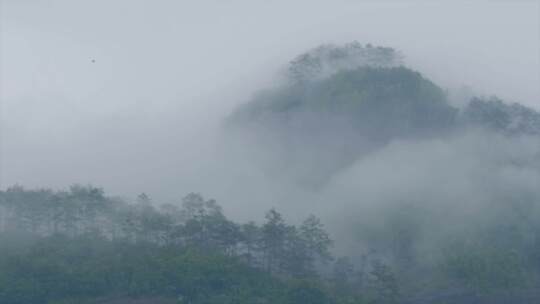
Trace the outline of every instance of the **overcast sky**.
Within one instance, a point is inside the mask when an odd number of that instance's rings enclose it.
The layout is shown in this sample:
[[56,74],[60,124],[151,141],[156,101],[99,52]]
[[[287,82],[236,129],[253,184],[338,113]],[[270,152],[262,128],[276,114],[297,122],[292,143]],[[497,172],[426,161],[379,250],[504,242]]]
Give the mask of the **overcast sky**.
[[1,0],[0,71],[1,139],[0,154],[0,189],[16,183],[31,187],[41,186],[63,188],[73,183],[101,185],[114,194],[130,196],[145,190],[156,197],[165,192],[170,198],[191,191],[213,191],[204,187],[204,178],[198,156],[213,147],[203,140],[222,117],[236,104],[246,101],[253,92],[270,84],[279,69],[297,54],[323,43],[342,43],[352,41],[395,47],[403,52],[408,65],[419,70],[443,87],[452,88],[466,85],[483,94],[491,94],[540,109],[540,1],[535,1],[186,1],[72,1]]

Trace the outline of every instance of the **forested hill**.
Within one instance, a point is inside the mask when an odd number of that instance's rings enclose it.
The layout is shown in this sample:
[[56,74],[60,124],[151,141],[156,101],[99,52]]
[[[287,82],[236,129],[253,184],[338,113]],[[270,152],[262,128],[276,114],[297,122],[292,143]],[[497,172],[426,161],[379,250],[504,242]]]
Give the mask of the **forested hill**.
[[[328,128],[333,128],[323,116],[337,115],[351,120],[351,124],[360,135],[380,139],[387,139],[392,137],[433,133],[466,124],[518,133],[540,134],[540,112],[515,103],[509,104],[495,97],[486,98],[475,97],[466,102],[465,108],[460,109],[450,104],[445,90],[416,71],[404,65],[402,55],[394,49],[361,44],[354,42],[340,47],[332,45],[324,45],[298,56],[289,63],[286,75],[287,80],[283,86],[261,92],[250,101],[238,108],[228,121],[234,124],[248,123],[267,124],[276,121],[294,124],[295,120],[303,118],[302,114],[310,113],[318,115],[317,123],[323,124]],[[304,129],[309,129],[312,125],[307,125]]]
[[275,164],[269,164],[266,169],[275,175],[292,177],[292,182],[318,187],[359,158],[395,140],[444,138],[450,134],[478,129],[514,135],[540,135],[540,113],[519,104],[508,104],[494,97],[475,97],[462,103],[466,104],[462,109],[451,104],[445,90],[418,72],[403,64],[403,55],[391,48],[351,43],[343,46],[323,45],[293,59],[288,66],[285,83],[277,87],[261,91],[248,102],[238,107],[227,120],[227,126],[245,142],[251,142],[261,150],[261,154],[280,155],[276,162],[289,164],[275,169]]

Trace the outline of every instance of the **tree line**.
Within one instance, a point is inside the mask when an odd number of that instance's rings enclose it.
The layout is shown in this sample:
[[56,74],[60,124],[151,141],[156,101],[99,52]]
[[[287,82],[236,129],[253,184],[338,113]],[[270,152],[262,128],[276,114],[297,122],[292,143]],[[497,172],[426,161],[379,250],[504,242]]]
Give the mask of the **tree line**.
[[165,297],[169,303],[193,304],[214,303],[316,303],[334,304],[459,302],[465,299],[478,303],[499,303],[493,299],[505,299],[519,303],[520,299],[536,299],[540,244],[537,223],[526,220],[530,204],[516,201],[503,206],[505,221],[498,217],[475,230],[447,239],[436,239],[441,242],[418,252],[419,241],[426,235],[419,225],[428,218],[415,207],[379,216],[384,223],[380,230],[358,229],[358,237],[366,244],[367,252],[359,258],[337,257],[333,254],[333,241],[320,219],[312,215],[297,225],[291,225],[275,208],[266,212],[263,221],[238,223],[226,217],[221,207],[216,201],[195,193],[188,194],[176,204],[157,205],[144,192],[133,202],[107,196],[100,187],[74,185],[66,191],[30,190],[15,186],[0,192],[0,304],[43,304],[93,303],[99,297],[152,298],[149,302],[162,304],[155,297]]
[[[320,219],[312,214],[298,225],[288,224],[281,213],[274,209],[267,211],[262,222],[237,223],[227,218],[219,204],[196,193],[190,193],[177,204],[156,205],[144,192],[133,202],[106,196],[100,187],[74,185],[66,191],[40,190],[28,190],[16,185],[0,192],[0,236],[2,240],[0,259],[0,295],[14,303],[48,303],[45,299],[60,298],[64,295],[77,296],[75,303],[79,303],[83,295],[89,297],[112,293],[133,296],[160,294],[184,297],[184,303],[206,303],[201,296],[218,292],[217,297],[224,301],[222,288],[212,280],[236,274],[231,281],[240,280],[235,288],[247,289],[246,299],[254,299],[252,283],[262,281],[268,282],[256,288],[267,288],[273,284],[285,284],[275,290],[288,290],[287,295],[268,291],[267,298],[278,303],[288,303],[284,298],[305,299],[314,297],[311,303],[337,303],[345,299],[360,302],[359,288],[369,276],[371,284],[381,290],[374,296],[389,301],[397,298],[396,281],[390,268],[378,261],[372,272],[365,275],[356,269],[349,258],[334,258],[331,252],[333,242]],[[16,251],[11,247],[25,239],[32,239]],[[19,277],[22,281],[16,284],[6,276]],[[226,294],[234,301],[239,301],[237,295]],[[252,278],[253,282],[246,283],[244,276]],[[84,287],[85,279],[90,286]]]
[[333,243],[320,220],[312,214],[298,226],[287,224],[280,213],[274,209],[268,210],[263,225],[258,225],[254,222],[239,224],[227,218],[215,200],[206,200],[200,194],[192,193],[184,197],[179,205],[167,204],[155,208],[147,194],[140,194],[133,205],[122,200],[106,197],[102,189],[90,186],[75,185],[68,191],[55,192],[50,190],[26,190],[20,187],[12,187],[1,193],[0,208],[0,231],[18,230],[44,236],[61,234],[72,237],[78,237],[90,234],[97,235],[110,240],[122,240],[135,243],[146,242],[164,246],[179,246],[196,248],[242,258],[250,265],[262,268],[269,272],[298,276],[314,275],[316,263],[325,263],[332,259],[329,249]]

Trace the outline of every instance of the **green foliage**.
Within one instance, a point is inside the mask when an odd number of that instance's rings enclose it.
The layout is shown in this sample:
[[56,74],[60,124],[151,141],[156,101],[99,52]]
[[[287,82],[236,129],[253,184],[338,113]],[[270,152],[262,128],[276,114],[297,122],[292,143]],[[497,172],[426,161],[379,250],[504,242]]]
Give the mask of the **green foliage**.
[[349,121],[357,134],[386,140],[398,136],[423,136],[447,131],[454,126],[458,110],[448,104],[443,90],[417,72],[404,67],[393,67],[387,68],[364,66],[349,70],[342,70],[328,77],[305,84],[294,84],[263,93],[246,105],[238,109],[232,120],[236,124],[248,122],[255,122],[272,129],[277,122],[299,122],[308,113],[319,118],[319,123],[328,121],[328,117],[336,116]]
[[306,281],[293,281],[291,285],[288,287],[287,294],[287,301],[284,303],[293,304],[301,303],[320,304],[330,304],[331,300],[321,287],[322,286],[318,286],[312,282]]
[[372,269],[370,272],[370,283],[372,288],[371,292],[375,303],[388,304],[394,303],[398,303],[399,299],[399,289],[396,276],[390,267],[378,260],[375,260],[372,265]]
[[[288,303],[290,298],[298,297],[296,284],[289,291],[287,283],[278,280],[233,258],[218,254],[174,247],[161,247],[151,244],[136,244],[124,242],[113,242],[103,239],[50,237],[37,240],[20,255],[3,257],[0,266],[0,294],[4,304],[26,303],[44,303],[65,298],[95,298],[121,295],[132,298],[154,296],[181,297],[190,303],[247,303],[254,299],[271,302],[275,299],[282,299]],[[311,288],[306,290],[319,296],[325,293],[321,290]]]
[[526,107],[516,103],[510,104],[503,103],[500,99],[494,97],[492,98],[473,98],[469,103],[463,112],[462,119],[466,124],[470,124],[475,126],[503,132],[512,135],[520,135],[524,134],[535,135],[540,135],[540,114],[532,109]]
[[352,42],[340,47],[332,45],[323,45],[313,49],[306,53],[300,55],[291,61],[288,70],[288,76],[294,81],[301,82],[308,81],[322,77],[327,76],[340,70],[354,69],[360,66],[366,66],[387,67],[401,65],[401,56],[398,52],[391,48],[383,47],[375,47],[370,44],[362,45],[357,42]]
[[445,251],[445,259],[442,266],[444,271],[448,274],[449,278],[471,290],[478,293],[482,293],[503,290],[510,290],[527,286],[526,265],[524,260],[518,253],[507,248],[500,248],[477,244],[453,244],[455,245]]
[[[266,222],[262,227],[252,222],[240,226],[225,217],[220,206],[213,200],[205,200],[200,194],[190,194],[183,199],[181,207],[169,206],[154,208],[148,195],[139,195],[135,204],[107,198],[99,188],[75,186],[69,192],[37,191],[16,187],[0,193],[0,208],[9,212],[3,213],[0,234],[0,298],[7,304],[28,304],[81,302],[101,298],[152,298],[181,299],[186,303],[294,303],[295,299],[330,298],[319,284],[314,262],[317,256],[328,258],[331,242],[320,221],[312,215],[299,229],[286,223],[278,211],[271,209],[266,216]],[[310,285],[301,285],[302,280],[310,280]]]
[[[453,239],[440,246],[444,251],[438,256],[431,252],[422,256],[416,247],[430,214],[411,205],[386,213],[379,231],[363,231],[358,236],[374,249],[359,260],[340,258],[321,275],[320,269],[333,259],[330,249],[333,243],[320,220],[311,215],[298,226],[288,224],[280,213],[273,209],[267,212],[262,226],[253,222],[238,224],[226,218],[218,204],[197,194],[190,194],[183,199],[181,204],[154,207],[149,197],[139,196],[137,202],[132,204],[107,197],[97,188],[74,187],[68,192],[44,190],[30,190],[14,187],[0,193],[1,222],[0,237],[0,297],[6,304],[33,303],[92,303],[96,299],[125,299],[164,298],[166,302],[180,297],[187,303],[397,303],[410,292],[411,283],[401,281],[414,279],[437,280],[428,291],[445,286],[481,294],[527,289],[537,283],[540,230],[534,220],[535,207],[526,201],[518,201],[500,206],[471,232],[455,234]],[[439,268],[419,268],[434,262]],[[422,257],[430,257],[430,261],[422,261]]]

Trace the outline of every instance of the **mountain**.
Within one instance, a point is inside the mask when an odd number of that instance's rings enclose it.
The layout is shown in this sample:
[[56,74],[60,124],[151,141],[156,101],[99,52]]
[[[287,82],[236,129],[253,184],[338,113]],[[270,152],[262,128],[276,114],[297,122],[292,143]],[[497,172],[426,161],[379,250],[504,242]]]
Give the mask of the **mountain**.
[[464,129],[477,128],[509,134],[540,134],[540,113],[518,104],[507,104],[497,99],[473,98],[463,110],[450,104],[445,90],[418,72],[403,65],[401,54],[391,48],[364,45],[354,42],[343,46],[323,45],[298,56],[289,63],[286,83],[279,87],[263,91],[241,106],[228,118],[228,126],[244,140],[252,141],[264,155],[264,159],[275,159],[265,166],[270,175],[291,177],[297,183],[317,187],[324,183],[340,170],[347,167],[357,159],[396,140],[440,138]]

